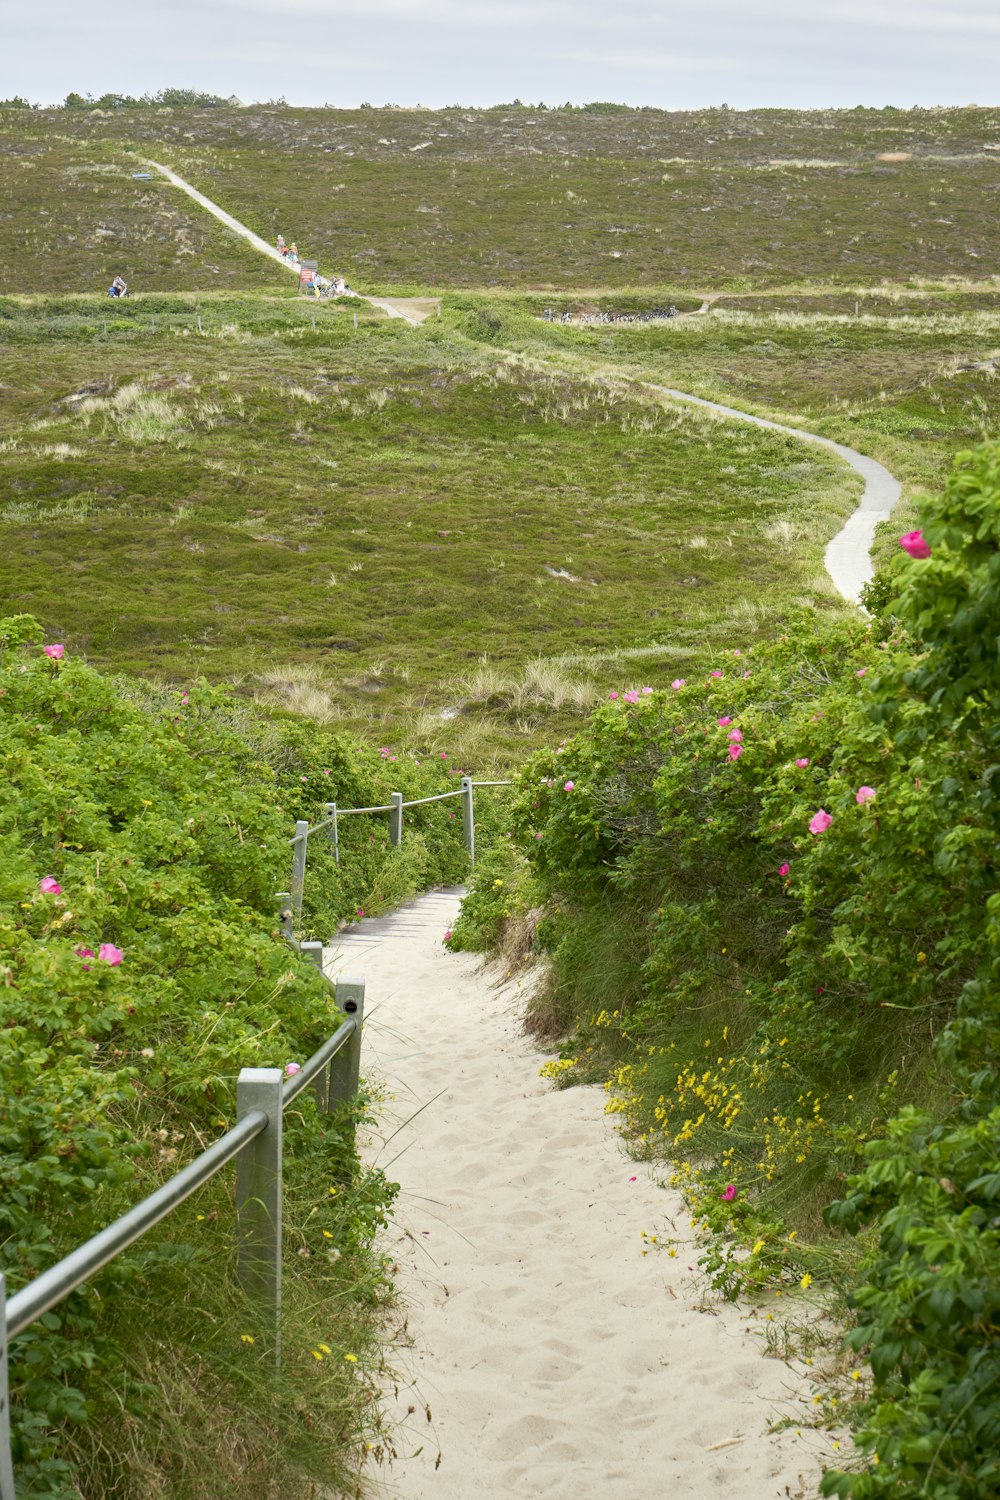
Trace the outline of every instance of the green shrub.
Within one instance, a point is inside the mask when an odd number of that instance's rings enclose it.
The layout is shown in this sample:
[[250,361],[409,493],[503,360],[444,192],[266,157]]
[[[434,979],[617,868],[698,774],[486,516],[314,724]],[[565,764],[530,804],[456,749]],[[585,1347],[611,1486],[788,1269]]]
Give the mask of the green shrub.
[[[326,799],[348,806],[383,802],[389,777],[411,796],[455,785],[442,766],[397,764],[298,722],[265,719],[204,685],[183,693],[101,675],[55,645],[42,649],[38,624],[24,616],[0,622],[0,746],[6,775],[0,799],[0,1007],[5,1043],[0,1053],[0,1260],[12,1292],[150,1191],[232,1122],[236,1076],[242,1066],[278,1066],[307,1057],[339,1024],[330,988],[280,937],[275,892],[288,883],[294,818],[319,819]],[[380,1173],[361,1174],[342,1119],[328,1120],[305,1095],[287,1116],[286,1402],[275,1403],[265,1368],[242,1340],[250,1313],[231,1278],[232,1186],[222,1179],[16,1340],[10,1352],[18,1495],[148,1496],[175,1474],[174,1494],[198,1493],[195,1433],[234,1455],[218,1496],[250,1496],[265,1478],[275,1494],[301,1493],[305,1477],[346,1479],[374,1422],[369,1385],[381,1358],[373,1332],[387,1277],[370,1243],[393,1192]],[[433,804],[408,849],[389,851],[352,819],[339,869],[317,851],[306,880],[310,915],[324,933],[374,893],[383,902],[465,868],[460,833],[428,816],[450,804]],[[199,1406],[185,1447],[181,1423],[161,1452],[175,1400]],[[330,1380],[311,1372],[328,1345],[331,1362],[354,1357]],[[129,1435],[124,1447],[104,1442],[107,1429],[120,1421]],[[189,1294],[200,1299],[183,1318],[177,1311]]]
[[[921,517],[931,556],[899,564],[876,626],[860,620],[823,628],[806,614],[772,645],[723,655],[707,677],[658,692],[638,686],[612,694],[585,732],[527,763],[514,815],[520,844],[552,914],[543,926],[559,987],[575,996],[578,1032],[565,1049],[581,1067],[603,1059],[612,1097],[640,1148],[680,1158],[675,1176],[716,1236],[703,1261],[724,1294],[805,1275],[850,1256],[823,1236],[821,1216],[833,1196],[848,1195],[825,1215],[833,1230],[875,1222],[882,1240],[856,1281],[854,1349],[869,1352],[874,1383],[858,1441],[873,1458],[865,1475],[830,1474],[827,1494],[972,1500],[997,1492],[996,1287],[999,1283],[997,1081],[1000,1058],[1000,888],[995,859],[1000,819],[994,787],[1000,682],[995,639],[1000,610],[1000,443],[959,455],[945,492]],[[595,946],[603,922],[616,940]]]

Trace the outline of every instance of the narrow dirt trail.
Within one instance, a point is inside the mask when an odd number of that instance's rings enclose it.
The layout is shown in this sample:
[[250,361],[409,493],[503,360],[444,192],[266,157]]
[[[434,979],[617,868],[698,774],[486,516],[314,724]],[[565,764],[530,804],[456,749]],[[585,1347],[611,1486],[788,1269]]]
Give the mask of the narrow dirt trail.
[[[883,465],[848,447],[808,431],[771,421],[697,396],[647,382],[640,382],[648,389],[673,399],[706,408],[725,418],[745,422],[785,434],[830,449],[864,477],[865,487],[859,505],[824,550],[824,565],[838,592],[849,602],[858,603],[861,587],[874,576],[870,553],[876,527],[880,521],[888,520],[900,494],[900,484]],[[297,266],[290,266],[273,247],[166,166],[147,158],[145,163],[163,173],[166,178],[256,248],[297,274]],[[438,303],[433,299],[365,297],[361,299],[385,311],[390,317],[403,319],[412,326],[418,326],[431,315]],[[700,315],[708,312],[715,297],[709,295],[697,311]]]
[[[706,1300],[689,1219],[677,1191],[659,1186],[656,1169],[628,1160],[595,1086],[559,1090],[538,1075],[544,1057],[522,1033],[519,1018],[524,998],[516,983],[500,984],[473,956],[448,954],[441,943],[458,910],[460,892],[436,892],[389,916],[350,928],[326,954],[328,973],[367,981],[363,1069],[387,1093],[362,1151],[402,1187],[385,1243],[398,1265],[397,1286],[409,1313],[409,1331],[390,1354],[400,1373],[398,1394],[387,1393],[397,1458],[379,1470],[374,1492],[383,1500],[500,1500],[632,1500],[655,1491],[687,1500],[777,1500],[814,1491],[822,1457],[832,1455],[830,1434],[767,1431],[773,1420],[808,1405],[812,1393],[804,1366],[766,1357],[747,1310]],[[650,1248],[642,1231],[661,1239]]]

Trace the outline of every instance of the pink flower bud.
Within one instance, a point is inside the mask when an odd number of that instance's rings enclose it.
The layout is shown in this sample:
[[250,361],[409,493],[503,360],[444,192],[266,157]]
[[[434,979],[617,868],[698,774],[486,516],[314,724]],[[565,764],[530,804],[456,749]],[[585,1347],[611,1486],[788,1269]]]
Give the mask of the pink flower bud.
[[285,1067],[284,1072],[287,1077],[293,1077],[301,1071],[301,1065],[296,1062],[289,1062]]
[[779,867],[778,873],[783,878],[788,876],[790,872],[790,866],[788,862],[784,862]]

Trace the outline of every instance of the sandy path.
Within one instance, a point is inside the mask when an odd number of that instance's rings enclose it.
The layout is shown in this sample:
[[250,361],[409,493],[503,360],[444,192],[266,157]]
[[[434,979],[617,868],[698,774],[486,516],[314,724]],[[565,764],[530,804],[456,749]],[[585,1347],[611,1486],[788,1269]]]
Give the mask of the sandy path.
[[[398,1288],[409,1309],[410,1346],[396,1349],[400,1393],[389,1397],[398,1458],[380,1473],[375,1492],[384,1500],[633,1500],[657,1492],[684,1500],[759,1500],[814,1493],[821,1451],[831,1451],[827,1435],[767,1434],[769,1420],[810,1396],[802,1369],[763,1356],[745,1311],[727,1304],[699,1310],[703,1288],[680,1195],[658,1186],[652,1169],[629,1161],[603,1108],[605,1095],[594,1087],[559,1091],[537,1076],[542,1057],[520,1031],[518,987],[496,988],[473,957],[446,953],[441,938],[458,910],[458,894],[439,891],[388,917],[364,922],[342,935],[327,956],[328,972],[367,980],[364,1070],[388,1089],[378,1126],[363,1148],[402,1188],[386,1244],[399,1263]],[[656,1249],[643,1257],[642,1232],[676,1235],[678,1257]]]
[[[883,465],[845,446],[802,429],[780,424],[727,406],[652,383],[646,383],[646,388],[677,400],[705,407],[728,419],[743,421],[829,448],[863,476],[866,485],[859,505],[825,549],[824,564],[837,590],[845,599],[857,603],[861,588],[873,575],[870,551],[877,523],[888,519],[900,496],[900,485]],[[277,250],[170,169],[148,158],[145,164],[156,168],[172,183],[260,251],[298,275],[298,267],[284,260]],[[436,299],[367,297],[362,299],[385,311],[389,317],[402,319],[412,326],[419,326],[437,307]],[[697,313],[707,312],[713,299],[709,296]]]

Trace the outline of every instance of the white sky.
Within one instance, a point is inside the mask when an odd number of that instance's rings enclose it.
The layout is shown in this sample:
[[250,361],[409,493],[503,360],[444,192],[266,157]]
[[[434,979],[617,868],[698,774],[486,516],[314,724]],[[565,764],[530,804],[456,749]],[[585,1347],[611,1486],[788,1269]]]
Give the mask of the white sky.
[[23,95],[38,103],[60,102],[69,91],[141,93],[167,87],[190,87],[251,101],[283,96],[292,104],[486,105],[521,98],[525,103],[603,100],[685,109],[709,105],[811,107],[867,105],[997,104],[1000,93],[1000,3],[996,0],[732,0],[439,0],[146,0],[96,5],[93,0],[0,0],[0,97]]

